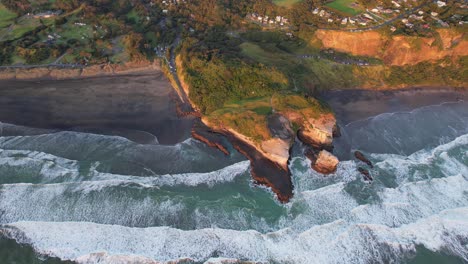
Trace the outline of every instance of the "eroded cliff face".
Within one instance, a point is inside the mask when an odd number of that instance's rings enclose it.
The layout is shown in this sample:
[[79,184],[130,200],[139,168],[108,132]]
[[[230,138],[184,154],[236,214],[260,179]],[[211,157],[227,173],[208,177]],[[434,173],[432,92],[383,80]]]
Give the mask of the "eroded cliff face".
[[318,30],[315,35],[322,43],[324,48],[329,48],[359,56],[367,56],[382,59],[385,64],[394,66],[413,65],[426,61],[435,61],[447,57],[455,59],[459,57],[468,55],[468,42],[465,34],[449,29],[441,29],[437,31],[441,39],[434,37],[428,38],[422,37],[400,36],[385,36],[377,31],[359,32],[330,31]]
[[[268,134],[260,139],[251,136],[247,136],[245,132],[224,123],[222,119],[218,119],[208,116],[202,117],[202,121],[213,133],[225,135],[236,149],[248,158],[251,162],[251,174],[256,183],[268,186],[273,190],[281,202],[288,202],[293,195],[292,188],[291,173],[288,166],[291,157],[290,153],[297,136],[306,145],[308,152],[314,154],[306,156],[311,160],[313,169],[323,174],[329,174],[335,172],[338,164],[338,159],[331,153],[333,137],[336,133],[336,119],[332,113],[326,113],[307,115],[313,113],[308,107],[301,109],[283,109],[268,116],[266,124],[255,124],[268,127]],[[223,147],[219,147],[216,137],[207,135],[213,140],[201,140],[223,151]],[[195,131],[196,138],[201,134]],[[256,115],[252,111],[250,115]],[[237,118],[245,118],[244,115]]]
[[324,114],[317,118],[308,118],[302,127],[298,132],[298,136],[300,140],[306,144],[314,147],[320,149],[327,149],[331,150],[332,148],[334,129],[336,126],[336,120],[333,114],[329,113],[330,114]]

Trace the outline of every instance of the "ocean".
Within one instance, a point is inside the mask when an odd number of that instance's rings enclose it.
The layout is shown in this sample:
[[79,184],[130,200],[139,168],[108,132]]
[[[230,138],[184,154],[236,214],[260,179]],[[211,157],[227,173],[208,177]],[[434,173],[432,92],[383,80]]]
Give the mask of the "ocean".
[[[326,177],[311,170],[310,163],[303,155],[304,146],[296,141],[290,165],[294,186],[294,196],[288,204],[280,204],[269,189],[254,185],[249,174],[250,162],[234,150],[229,157],[189,137],[191,120],[176,120],[168,90],[159,91],[160,102],[168,105],[162,108],[145,106],[138,103],[140,97],[131,98],[124,93],[120,97],[114,96],[104,108],[94,99],[89,107],[80,102],[79,85],[63,82],[25,83],[9,90],[9,102],[38,99],[31,87],[43,92],[64,93],[72,86],[77,93],[66,105],[82,105],[87,115],[74,111],[44,114],[50,118],[21,116],[28,106],[25,102],[15,115],[20,116],[16,123],[11,108],[0,124],[0,263],[157,263],[161,262],[194,263],[468,263],[468,94],[462,91],[418,90],[395,92],[340,91],[327,93],[324,98],[334,109],[339,120],[342,135],[335,143],[335,152],[342,160],[336,173]],[[374,164],[373,169],[351,157],[354,150],[361,150]],[[368,168],[374,180],[371,184],[364,181],[357,167]],[[125,86],[137,89],[141,78],[125,76]],[[120,118],[129,109],[145,117],[131,123],[132,115]],[[59,118],[66,120],[82,120],[76,124],[57,125]],[[87,80],[97,87],[105,86],[105,81]],[[152,78],[148,77],[145,87],[154,85]],[[86,98],[94,98],[95,87]],[[104,113],[110,104],[117,107]],[[119,114],[124,98],[126,107]],[[92,112],[100,113],[98,118],[93,118]],[[106,88],[112,94],[111,83]],[[41,119],[41,123],[27,123]],[[24,94],[26,85],[30,91]],[[98,98],[108,98],[102,94]]]

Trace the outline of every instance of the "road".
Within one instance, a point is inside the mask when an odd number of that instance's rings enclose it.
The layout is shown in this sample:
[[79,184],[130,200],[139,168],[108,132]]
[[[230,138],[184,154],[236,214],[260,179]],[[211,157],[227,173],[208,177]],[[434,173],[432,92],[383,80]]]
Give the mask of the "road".
[[[344,28],[320,28],[318,29],[325,30],[336,30],[352,32],[359,32],[370,31],[378,29],[388,25],[391,24],[397,20],[402,19],[406,16],[407,16],[413,13],[417,10],[431,3],[431,2],[427,2],[420,5],[405,11],[399,15],[384,22],[380,24],[369,27],[363,28],[350,28],[352,29]],[[432,2],[436,2],[437,1],[432,1]]]

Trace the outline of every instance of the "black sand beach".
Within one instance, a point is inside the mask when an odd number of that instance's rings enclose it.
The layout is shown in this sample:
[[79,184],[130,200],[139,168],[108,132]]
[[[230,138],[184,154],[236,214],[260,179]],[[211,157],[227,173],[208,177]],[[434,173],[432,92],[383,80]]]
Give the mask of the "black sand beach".
[[461,100],[468,101],[468,90],[464,89],[420,87],[422,88],[410,88],[399,90],[387,90],[383,91],[367,90],[335,90],[322,93],[321,98],[331,106],[337,117],[338,122],[343,125],[359,120],[385,113],[410,111],[416,108],[430,105],[439,104],[443,102],[456,102]]
[[[122,136],[139,143],[147,143],[174,144],[182,141],[189,137],[192,120],[188,118],[177,118],[175,101],[177,97],[170,84],[161,72],[157,72],[153,74],[89,78],[83,79],[39,81],[0,81],[0,122],[37,128],[79,131]],[[1,132],[3,136],[16,134],[15,129],[5,125]]]

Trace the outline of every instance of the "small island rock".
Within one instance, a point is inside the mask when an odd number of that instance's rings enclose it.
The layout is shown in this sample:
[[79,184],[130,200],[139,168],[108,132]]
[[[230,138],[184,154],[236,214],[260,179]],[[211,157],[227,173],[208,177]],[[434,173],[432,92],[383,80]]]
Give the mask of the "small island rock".
[[339,162],[338,158],[329,152],[325,150],[321,150],[323,151],[320,151],[312,165],[312,168],[318,172],[324,174],[330,174],[335,172],[337,168],[337,166]]

